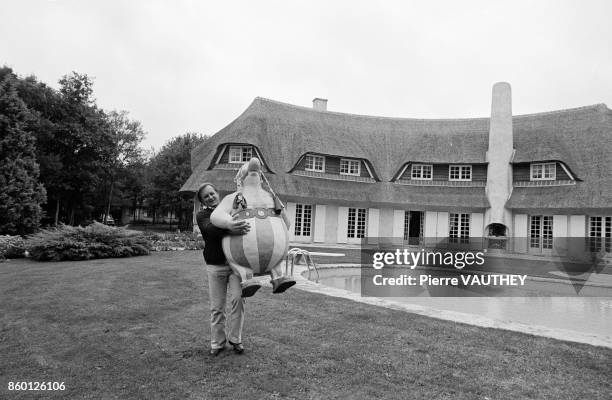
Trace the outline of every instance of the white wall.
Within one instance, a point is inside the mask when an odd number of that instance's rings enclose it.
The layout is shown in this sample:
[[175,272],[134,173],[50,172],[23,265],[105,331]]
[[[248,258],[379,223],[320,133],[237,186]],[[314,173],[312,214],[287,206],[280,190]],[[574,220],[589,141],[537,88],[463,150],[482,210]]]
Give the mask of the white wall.
[[315,205],[314,226],[314,242],[324,242],[325,240],[326,213],[326,205]]
[[568,232],[568,217],[565,215],[553,215],[553,253],[560,255],[567,255],[567,248],[568,244],[567,240]]
[[393,240],[394,244],[399,245],[403,244],[404,231],[405,221],[405,210],[393,210],[392,233]]
[[527,253],[528,229],[528,216],[525,214],[516,214],[514,217],[514,229],[513,246],[511,247],[515,252],[522,253]]
[[571,215],[569,219],[569,237],[581,238],[586,237],[586,215]]
[[348,207],[338,207],[337,239],[337,243],[347,243],[348,241],[347,233],[348,217]]
[[366,231],[368,239],[368,243],[378,243],[379,231],[380,214],[379,209],[370,208],[367,213],[368,214]]

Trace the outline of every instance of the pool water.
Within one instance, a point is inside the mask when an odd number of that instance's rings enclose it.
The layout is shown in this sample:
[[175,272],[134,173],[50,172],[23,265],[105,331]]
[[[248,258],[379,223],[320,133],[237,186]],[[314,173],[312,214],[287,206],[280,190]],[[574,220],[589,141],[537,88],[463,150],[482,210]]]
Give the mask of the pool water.
[[[555,329],[561,329],[609,338],[612,336],[612,297],[538,297],[534,296],[522,297],[419,297],[384,297],[387,299],[437,310],[441,310],[469,314],[476,316],[489,318],[496,321],[538,326]],[[320,277],[319,282],[323,285],[357,293],[361,293],[361,277],[359,268],[328,268],[320,271]],[[545,292],[550,289],[554,291],[552,283],[540,282],[540,291]]]

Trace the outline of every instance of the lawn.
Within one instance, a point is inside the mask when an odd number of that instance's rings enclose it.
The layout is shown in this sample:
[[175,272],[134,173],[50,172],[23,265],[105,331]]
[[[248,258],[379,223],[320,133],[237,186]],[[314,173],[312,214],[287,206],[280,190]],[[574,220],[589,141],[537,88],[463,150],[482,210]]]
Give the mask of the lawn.
[[[479,328],[293,289],[282,295],[274,295],[265,287],[247,301],[247,314],[244,334],[245,354],[239,356],[228,351],[213,359],[208,354],[209,331],[207,282],[200,251],[162,252],[136,258],[49,263],[16,260],[0,263],[0,398],[33,398],[252,399],[285,398],[308,399],[404,399],[411,398],[434,399],[607,399],[612,398],[612,350],[499,330]],[[43,382],[65,382],[64,392],[7,392],[10,381]]]

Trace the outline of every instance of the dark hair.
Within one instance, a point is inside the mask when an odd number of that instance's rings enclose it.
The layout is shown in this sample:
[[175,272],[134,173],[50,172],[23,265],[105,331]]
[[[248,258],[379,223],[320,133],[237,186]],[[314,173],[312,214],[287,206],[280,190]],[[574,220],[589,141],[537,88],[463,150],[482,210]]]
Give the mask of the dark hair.
[[204,203],[203,199],[201,197],[201,191],[207,186],[211,186],[216,193],[218,193],[218,191],[214,185],[212,183],[206,182],[207,183],[203,183],[198,189],[196,193],[196,195],[200,203]]

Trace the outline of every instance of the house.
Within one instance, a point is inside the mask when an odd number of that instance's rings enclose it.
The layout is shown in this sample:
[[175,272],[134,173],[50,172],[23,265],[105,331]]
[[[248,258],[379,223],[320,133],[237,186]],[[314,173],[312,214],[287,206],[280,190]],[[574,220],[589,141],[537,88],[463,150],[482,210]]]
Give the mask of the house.
[[[192,152],[192,174],[180,191],[194,193],[203,182],[212,182],[224,195],[235,190],[234,175],[242,163],[255,155],[261,159],[271,185],[285,203],[293,225],[290,229],[291,241],[318,244],[358,244],[366,236],[372,243],[381,238],[391,238],[407,245],[466,246],[496,249],[500,251],[541,254],[564,254],[569,247],[568,238],[576,238],[582,244],[588,236],[593,251],[610,251],[612,223],[612,111],[604,104],[526,115],[512,115],[510,84],[498,83],[493,86],[491,118],[449,119],[421,119],[376,117],[327,111],[327,99],[314,99],[312,108],[297,106],[257,97],[241,115]],[[196,211],[200,207],[194,195]]]

